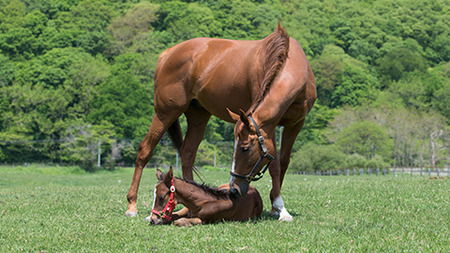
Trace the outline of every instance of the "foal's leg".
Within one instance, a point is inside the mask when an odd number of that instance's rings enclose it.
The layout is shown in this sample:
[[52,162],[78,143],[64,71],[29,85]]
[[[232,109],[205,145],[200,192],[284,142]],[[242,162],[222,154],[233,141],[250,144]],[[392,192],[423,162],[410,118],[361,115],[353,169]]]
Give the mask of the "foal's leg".
[[182,209],[178,211],[173,213],[172,216],[173,219],[176,220],[178,219],[187,217],[189,213],[189,209],[186,207],[182,208]]
[[203,223],[201,219],[199,218],[182,218],[175,220],[173,224],[177,226],[184,227],[189,226],[198,225]]
[[155,147],[159,142],[161,138],[168,128],[178,117],[177,115],[172,115],[172,117],[165,117],[165,120],[163,121],[159,118],[157,113],[155,113],[149,130],[144,139],[140,144],[138,153],[136,161],[136,165],[130,189],[127,195],[128,203],[128,209],[125,214],[126,216],[135,217],[137,213],[136,203],[138,190],[142,174],[143,169],[152,156],[153,151]]
[[185,139],[182,146],[180,150],[180,154],[182,162],[182,166],[183,178],[189,180],[193,180],[193,165],[195,160],[198,147],[204,136],[207,124],[211,114],[201,107],[191,107],[185,112],[186,120],[187,118],[188,128],[186,134]]
[[[295,125],[289,126],[285,126],[282,137],[281,149],[280,154],[279,164],[280,168],[279,180],[280,190],[289,164],[292,147],[298,134],[303,126],[304,120],[303,120]],[[284,205],[284,202],[281,196],[281,192],[277,195],[275,191],[271,191],[271,196],[272,204],[272,208],[271,215],[279,215],[279,220],[284,221],[292,221],[293,219],[291,215],[287,211]],[[275,181],[273,178],[272,176],[272,180]]]

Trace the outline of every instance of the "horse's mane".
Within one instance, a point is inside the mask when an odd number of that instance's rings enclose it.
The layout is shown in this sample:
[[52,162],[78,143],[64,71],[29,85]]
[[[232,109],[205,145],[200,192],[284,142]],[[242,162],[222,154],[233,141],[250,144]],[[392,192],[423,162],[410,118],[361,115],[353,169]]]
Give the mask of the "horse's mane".
[[259,89],[249,110],[250,113],[253,113],[262,101],[269,90],[271,85],[275,79],[277,75],[283,66],[288,56],[289,46],[289,36],[284,28],[279,22],[277,27],[274,32],[261,41],[265,44],[262,48],[261,53],[263,56],[264,61],[263,70],[264,75],[262,83]]
[[230,198],[229,191],[223,190],[218,190],[218,189],[203,183],[204,184],[200,184],[194,181],[177,178],[189,184],[193,185],[198,188],[199,188],[205,192],[212,194],[214,197],[226,199],[225,198]]

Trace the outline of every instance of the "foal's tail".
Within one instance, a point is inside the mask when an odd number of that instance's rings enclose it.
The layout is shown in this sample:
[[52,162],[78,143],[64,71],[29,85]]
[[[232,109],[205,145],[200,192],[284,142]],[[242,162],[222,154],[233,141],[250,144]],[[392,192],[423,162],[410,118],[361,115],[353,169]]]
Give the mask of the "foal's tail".
[[[168,132],[169,137],[177,150],[177,151],[180,155],[180,150],[182,146],[183,142],[183,138],[181,130],[181,128],[178,118],[169,128],[167,132]],[[200,180],[200,181],[204,182],[202,177],[201,177],[200,173],[196,167],[194,165],[193,167],[193,171],[197,176]]]

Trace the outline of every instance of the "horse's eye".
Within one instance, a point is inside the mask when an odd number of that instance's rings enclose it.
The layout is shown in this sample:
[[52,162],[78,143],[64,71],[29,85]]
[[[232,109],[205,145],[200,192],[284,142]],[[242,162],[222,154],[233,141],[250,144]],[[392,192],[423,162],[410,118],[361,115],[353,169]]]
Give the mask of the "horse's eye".
[[243,146],[242,148],[241,146],[241,151],[245,153],[246,152],[249,150],[249,146]]

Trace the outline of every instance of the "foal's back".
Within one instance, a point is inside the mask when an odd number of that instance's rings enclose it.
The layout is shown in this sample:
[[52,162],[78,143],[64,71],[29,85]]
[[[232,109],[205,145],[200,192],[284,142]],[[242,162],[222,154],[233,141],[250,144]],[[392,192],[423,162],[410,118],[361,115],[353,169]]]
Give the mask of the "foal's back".
[[[238,199],[228,199],[232,202],[232,206],[229,211],[230,215],[229,217],[225,217],[226,220],[235,221],[243,221],[261,216],[263,208],[263,204],[262,199],[258,191],[252,186],[250,186],[247,195]],[[224,184],[218,187],[219,190],[229,190],[229,184]]]

